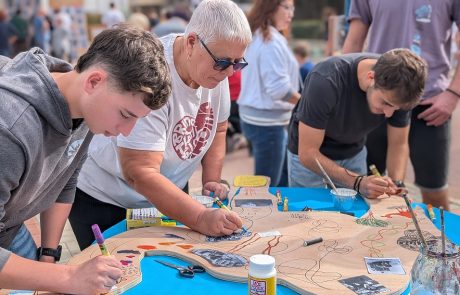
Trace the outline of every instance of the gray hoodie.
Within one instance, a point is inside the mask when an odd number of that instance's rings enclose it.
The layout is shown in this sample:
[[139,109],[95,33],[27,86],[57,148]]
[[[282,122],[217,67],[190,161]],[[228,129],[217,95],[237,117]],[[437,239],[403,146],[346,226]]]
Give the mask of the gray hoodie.
[[78,173],[85,158],[92,135],[84,123],[74,130],[72,128],[72,119],[68,105],[49,72],[65,72],[73,70],[71,65],[46,55],[41,49],[34,48],[29,51],[18,55],[13,60],[0,58],[0,247],[0,272],[11,253],[7,249],[20,226],[24,221],[50,208],[55,202],[73,203]]

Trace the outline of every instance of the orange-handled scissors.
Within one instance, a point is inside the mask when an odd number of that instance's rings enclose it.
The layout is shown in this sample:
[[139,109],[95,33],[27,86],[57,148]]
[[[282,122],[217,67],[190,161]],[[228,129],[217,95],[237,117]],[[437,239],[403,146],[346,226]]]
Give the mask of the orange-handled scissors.
[[203,273],[206,271],[205,268],[199,265],[180,266],[164,261],[158,260],[154,260],[157,262],[166,266],[177,269],[179,271],[179,275],[183,277],[189,278],[193,278],[195,273]]

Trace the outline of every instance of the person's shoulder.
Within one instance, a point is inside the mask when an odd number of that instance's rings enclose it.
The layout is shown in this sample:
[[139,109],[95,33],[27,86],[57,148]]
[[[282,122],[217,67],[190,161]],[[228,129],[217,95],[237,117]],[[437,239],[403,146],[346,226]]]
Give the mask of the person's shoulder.
[[3,90],[0,90],[0,95],[2,102],[0,105],[0,113],[2,114],[0,117],[0,126],[7,129],[12,129],[15,124],[19,124],[21,122],[21,118],[26,118],[28,115],[27,109],[30,107],[30,103],[23,99],[18,98],[16,95],[13,95]]

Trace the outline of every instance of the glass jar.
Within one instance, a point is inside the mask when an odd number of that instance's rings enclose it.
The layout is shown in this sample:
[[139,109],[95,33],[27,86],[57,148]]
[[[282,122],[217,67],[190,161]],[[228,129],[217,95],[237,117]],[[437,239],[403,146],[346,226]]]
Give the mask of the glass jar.
[[411,294],[426,295],[434,294],[445,295],[456,295],[460,294],[460,248],[450,242],[446,242],[446,254],[443,255],[441,249],[441,240],[432,240],[427,242],[427,247],[422,247],[419,255],[414,263],[411,272]]

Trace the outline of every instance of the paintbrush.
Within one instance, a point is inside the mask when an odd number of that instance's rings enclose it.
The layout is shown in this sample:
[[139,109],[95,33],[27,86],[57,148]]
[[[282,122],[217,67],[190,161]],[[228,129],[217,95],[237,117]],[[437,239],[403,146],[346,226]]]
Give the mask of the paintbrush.
[[402,196],[405,201],[406,204],[413,220],[413,222],[418,234],[424,248],[427,249],[427,243],[425,239],[424,238],[419,225],[408,198],[407,195],[408,194],[403,194]]
[[445,256],[446,252],[446,245],[445,228],[444,211],[443,206],[439,207],[440,212],[441,224],[441,234],[442,252],[442,256]]
[[339,194],[336,187],[324,169],[317,158],[315,158],[315,160],[319,168],[323,174],[326,179],[326,180],[328,183],[332,188],[337,195]]

